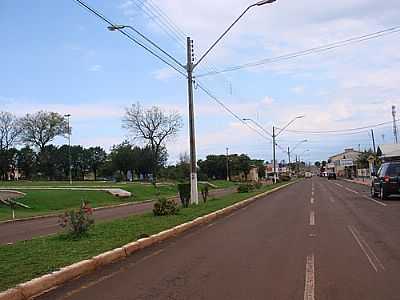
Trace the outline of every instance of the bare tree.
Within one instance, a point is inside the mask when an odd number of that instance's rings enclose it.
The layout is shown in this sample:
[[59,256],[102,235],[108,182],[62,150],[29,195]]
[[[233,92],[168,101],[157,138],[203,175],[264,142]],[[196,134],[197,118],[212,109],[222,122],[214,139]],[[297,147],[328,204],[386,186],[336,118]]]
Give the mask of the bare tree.
[[162,151],[165,147],[165,143],[170,139],[176,136],[182,125],[182,118],[179,113],[175,111],[170,113],[166,113],[161,108],[154,106],[145,110],[139,103],[137,103],[126,109],[125,115],[123,119],[123,127],[129,131],[132,134],[133,138],[142,140],[150,146],[153,156],[153,163],[152,167],[153,175],[153,182],[155,185],[158,162]]
[[28,114],[21,119],[21,139],[24,143],[38,147],[41,152],[46,146],[49,143],[56,137],[66,135],[69,131],[68,124],[64,117],[58,113],[52,112],[40,111],[34,114]]
[[18,141],[19,136],[21,132],[21,128],[18,119],[12,113],[8,112],[1,111],[0,114],[0,150],[7,150],[16,144]]

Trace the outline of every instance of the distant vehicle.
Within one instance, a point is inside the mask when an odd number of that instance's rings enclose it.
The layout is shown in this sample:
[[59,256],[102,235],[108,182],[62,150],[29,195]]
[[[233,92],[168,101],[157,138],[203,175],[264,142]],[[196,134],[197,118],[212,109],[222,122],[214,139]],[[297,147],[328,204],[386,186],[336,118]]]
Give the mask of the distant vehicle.
[[332,172],[330,172],[327,174],[328,180],[334,179],[335,181],[336,179],[336,173]]
[[382,200],[386,199],[389,195],[400,194],[400,162],[388,162],[382,164],[377,173],[372,173],[373,178],[371,188],[371,197],[378,197]]
[[312,173],[310,172],[305,172],[305,178],[312,178]]
[[326,172],[322,172],[321,175],[321,177],[327,177],[328,175],[328,173]]

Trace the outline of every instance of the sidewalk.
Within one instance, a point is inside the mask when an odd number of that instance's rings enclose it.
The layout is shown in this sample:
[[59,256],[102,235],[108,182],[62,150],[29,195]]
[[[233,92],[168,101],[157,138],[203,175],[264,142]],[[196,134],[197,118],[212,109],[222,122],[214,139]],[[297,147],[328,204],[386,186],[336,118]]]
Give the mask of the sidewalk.
[[367,186],[371,186],[371,179],[367,178],[362,179],[358,178],[355,178],[351,180],[349,179],[342,179],[348,182],[350,182],[363,185]]

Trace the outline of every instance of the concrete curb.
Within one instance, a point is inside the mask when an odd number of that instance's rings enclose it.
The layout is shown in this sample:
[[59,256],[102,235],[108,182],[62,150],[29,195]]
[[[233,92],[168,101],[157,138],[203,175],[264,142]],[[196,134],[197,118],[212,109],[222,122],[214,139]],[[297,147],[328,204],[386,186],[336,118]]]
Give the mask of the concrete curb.
[[78,262],[74,264],[64,267],[57,271],[47,274],[24,283],[20,284],[15,287],[0,293],[0,300],[26,300],[44,293],[50,289],[54,288],[61,284],[93,271],[98,268],[124,258],[140,250],[165,240],[176,236],[192,228],[212,221],[220,216],[227,215],[232,212],[248,205],[260,198],[298,182],[294,181],[236,203],[232,205],[185,223],[176,226],[170,229],[160,232],[149,237],[140,239],[136,241],[98,255],[90,259]]
[[347,179],[342,179],[345,181],[361,185],[366,186],[371,186],[371,183],[358,181],[355,181]]

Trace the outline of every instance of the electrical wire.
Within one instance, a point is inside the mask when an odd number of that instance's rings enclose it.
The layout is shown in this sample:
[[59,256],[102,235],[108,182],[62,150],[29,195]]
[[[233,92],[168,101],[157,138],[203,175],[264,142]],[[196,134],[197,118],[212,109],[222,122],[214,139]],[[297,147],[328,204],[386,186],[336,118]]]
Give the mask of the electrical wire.
[[[169,66],[182,75],[187,78],[186,74],[180,70],[175,66],[171,63],[166,60],[152,50],[123,30],[121,29],[117,29],[120,33],[127,37],[130,40],[141,47],[160,60]],[[86,9],[98,17],[111,26],[116,27],[117,25],[112,22],[102,14],[97,11],[91,7],[81,0],[73,0]]]
[[[292,133],[309,134],[339,134],[348,135],[357,134],[361,133],[368,132],[370,129],[379,127],[385,125],[391,124],[394,121],[386,121],[388,122],[384,122],[372,125],[360,127],[344,129],[332,130],[321,131],[313,130],[293,130],[287,129],[284,131]],[[400,119],[395,120],[399,122]]]
[[272,58],[268,58],[253,62],[231,67],[214,72],[210,72],[197,75],[197,78],[229,72],[231,72],[243,69],[255,67],[262,65],[279,62],[296,58],[309,55],[316,54],[339,48],[366,41],[373,39],[380,38],[387,35],[394,34],[400,32],[400,26],[395,26],[390,28],[389,28],[372,33],[335,42],[328,44],[315,47],[305,50],[290,53]]

